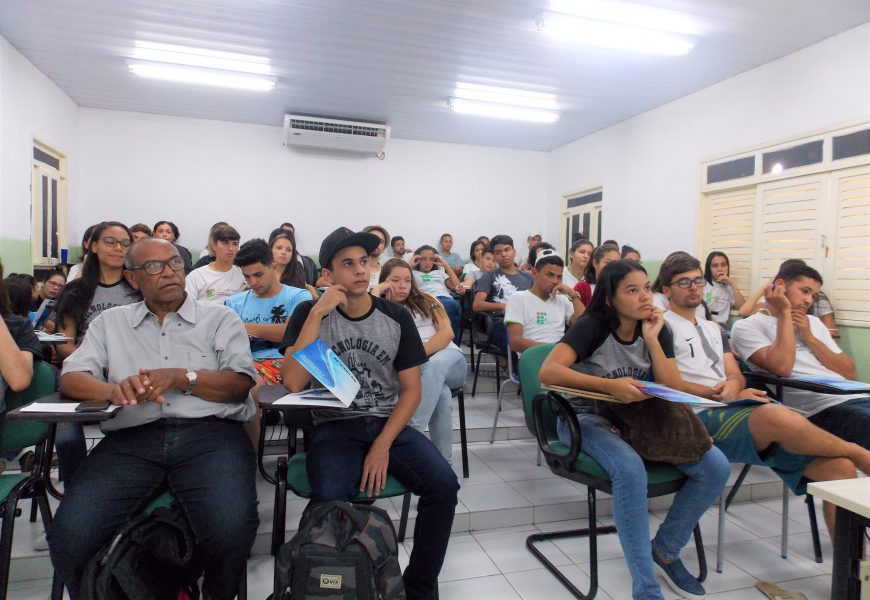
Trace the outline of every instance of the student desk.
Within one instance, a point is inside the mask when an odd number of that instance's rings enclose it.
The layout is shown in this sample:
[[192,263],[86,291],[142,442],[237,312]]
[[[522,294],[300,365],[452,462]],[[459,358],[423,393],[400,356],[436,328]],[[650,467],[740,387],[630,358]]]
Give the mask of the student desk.
[[[106,421],[115,417],[124,407],[119,408],[111,412],[22,412],[23,408],[33,403],[8,411],[5,416],[8,421],[37,421],[49,423],[49,432],[47,448],[48,455],[47,460],[50,464],[53,451],[56,432],[56,423],[61,422],[70,422],[89,423]],[[39,399],[38,403],[62,403],[79,404],[78,400],[63,396],[56,392],[52,394]],[[55,487],[50,477],[50,469],[44,469],[43,478],[48,493],[56,499],[61,500],[63,496]]]
[[821,482],[812,482],[808,484],[808,492],[817,497],[836,505],[836,518],[831,595],[832,600],[859,600],[861,584],[859,573],[863,544],[863,532],[866,527],[870,527],[870,478]]

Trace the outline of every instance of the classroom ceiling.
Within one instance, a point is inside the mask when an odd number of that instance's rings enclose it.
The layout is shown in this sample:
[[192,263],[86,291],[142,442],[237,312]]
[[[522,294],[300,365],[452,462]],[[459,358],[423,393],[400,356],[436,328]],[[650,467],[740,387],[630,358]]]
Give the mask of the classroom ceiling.
[[[683,56],[654,56],[577,46],[553,40],[536,29],[536,17],[552,6],[543,0],[0,0],[0,33],[81,106],[272,125],[280,125],[285,112],[388,123],[397,138],[538,150],[549,150],[869,21],[870,2],[863,0],[641,0],[645,4],[687,13],[698,28],[693,51]],[[156,42],[248,54],[266,58],[278,82],[270,92],[244,92],[146,80],[129,73],[125,58],[132,56],[135,41]],[[563,114],[556,124],[535,124],[455,114],[445,106],[458,82],[553,93]]]

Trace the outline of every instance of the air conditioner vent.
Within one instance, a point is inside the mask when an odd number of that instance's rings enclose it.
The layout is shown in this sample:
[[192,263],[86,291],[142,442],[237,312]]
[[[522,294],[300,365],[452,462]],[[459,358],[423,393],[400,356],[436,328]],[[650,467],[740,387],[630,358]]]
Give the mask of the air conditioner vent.
[[333,150],[340,152],[383,156],[384,147],[390,136],[390,127],[382,124],[341,120],[309,116],[286,114],[284,118],[284,145],[291,147],[303,147]]

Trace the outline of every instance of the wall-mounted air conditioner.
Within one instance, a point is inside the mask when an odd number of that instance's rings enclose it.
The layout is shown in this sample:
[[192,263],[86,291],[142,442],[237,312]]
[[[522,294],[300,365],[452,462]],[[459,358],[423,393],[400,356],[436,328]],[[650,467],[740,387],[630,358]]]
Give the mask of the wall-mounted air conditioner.
[[284,114],[284,145],[294,147],[306,147],[377,156],[382,158],[385,145],[390,136],[390,127],[382,124],[341,120],[308,116]]

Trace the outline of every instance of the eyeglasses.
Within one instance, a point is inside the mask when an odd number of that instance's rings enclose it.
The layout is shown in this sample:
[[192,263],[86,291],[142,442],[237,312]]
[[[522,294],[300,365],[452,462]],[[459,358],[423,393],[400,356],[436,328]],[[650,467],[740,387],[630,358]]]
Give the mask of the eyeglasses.
[[693,285],[700,288],[706,284],[706,280],[702,275],[693,279],[686,278],[682,278],[676,281],[669,283],[668,286],[673,286],[675,285],[680,288],[686,289]]
[[108,247],[112,248],[119,244],[120,244],[122,248],[128,248],[131,244],[131,239],[122,239],[120,240],[110,236],[107,236],[99,239]]
[[65,283],[50,281],[46,281],[44,285],[49,286],[53,288],[61,288],[65,287]]
[[156,275],[161,274],[164,270],[166,265],[169,265],[172,271],[180,271],[184,269],[184,260],[179,256],[175,256],[167,260],[154,260],[146,261],[141,265],[129,268],[129,270],[144,270],[147,275]]

